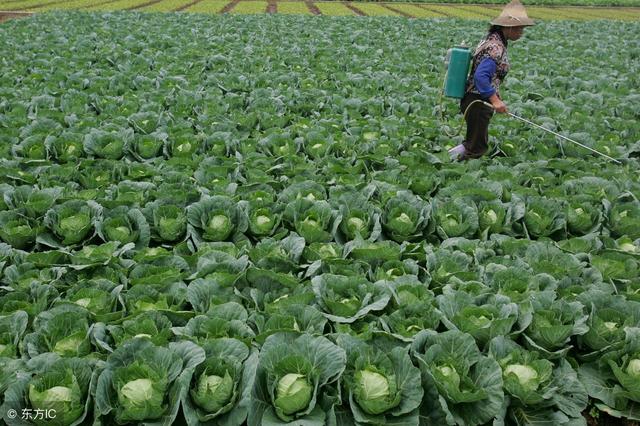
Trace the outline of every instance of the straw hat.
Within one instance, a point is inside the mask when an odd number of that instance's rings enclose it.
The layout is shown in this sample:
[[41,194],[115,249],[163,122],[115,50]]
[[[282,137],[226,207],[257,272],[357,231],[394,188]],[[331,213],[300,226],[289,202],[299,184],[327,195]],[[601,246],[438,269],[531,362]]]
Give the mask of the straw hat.
[[508,4],[507,4],[498,17],[491,21],[491,24],[506,27],[530,26],[535,25],[534,21],[528,17],[525,8],[519,0],[513,0]]

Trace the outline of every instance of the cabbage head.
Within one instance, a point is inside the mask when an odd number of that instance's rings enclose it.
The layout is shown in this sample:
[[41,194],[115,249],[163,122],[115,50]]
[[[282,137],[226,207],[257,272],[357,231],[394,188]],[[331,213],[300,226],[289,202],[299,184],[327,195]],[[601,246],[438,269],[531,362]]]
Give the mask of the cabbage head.
[[55,206],[46,213],[44,223],[46,227],[52,231],[55,237],[64,245],[74,245],[79,243],[92,236],[94,228],[94,224],[100,209],[95,203],[76,200],[71,200]]
[[302,238],[309,244],[316,242],[328,242],[332,240],[334,229],[334,219],[335,213],[328,202],[323,200],[310,200],[307,198],[301,198],[290,203],[285,207],[284,216],[289,223]]
[[110,354],[100,375],[96,392],[96,409],[104,422],[121,424],[134,423],[157,419],[166,424],[172,424],[178,411],[180,385],[178,378],[183,368],[183,363],[201,362],[204,358],[204,350],[191,342],[170,343],[167,348],[155,346],[149,339],[132,339],[118,348]]
[[151,235],[154,240],[162,242],[175,242],[185,237],[187,229],[187,217],[185,208],[167,201],[160,200],[155,202],[150,203],[144,208],[143,212],[150,226]]
[[337,380],[345,369],[346,355],[344,351],[324,337],[315,337],[305,334],[298,336],[291,333],[277,333],[267,337],[260,353],[260,358],[257,368],[254,387],[247,422],[249,426],[258,426],[268,419],[274,422],[299,423],[326,418],[335,401],[327,398],[329,385]]
[[383,372],[381,373],[373,366],[356,372],[354,383],[354,395],[355,399],[363,410],[367,413],[373,415],[381,414],[399,404],[400,400],[397,390],[396,378],[394,374],[387,376]]
[[237,233],[241,233],[246,231],[248,226],[246,214],[235,201],[228,197],[224,196],[214,196],[191,205],[187,208],[187,216],[189,224],[196,229],[203,240],[216,242],[219,241],[227,241]]
[[634,240],[640,238],[640,228],[638,224],[640,220],[640,202],[636,201],[630,201],[628,202],[616,202],[611,208],[608,215],[608,224],[612,234],[615,237],[627,236]]
[[[61,424],[70,424],[81,416],[84,410],[84,398],[86,398],[86,387],[84,396],[77,379],[72,370],[68,369],[69,370],[46,373],[41,377],[32,382],[29,386],[29,398],[30,404],[33,409],[38,409],[47,411],[52,410],[56,411],[55,422]],[[86,370],[83,374],[87,375]]]
[[253,236],[260,237],[273,235],[277,230],[280,224],[282,214],[277,212],[274,206],[261,205],[263,206],[255,205],[250,205],[248,209],[249,231]]
[[[479,219],[477,206],[472,199],[453,198],[437,202],[434,207],[433,217],[438,235],[442,239],[461,237],[469,238],[473,237],[478,230],[479,226]],[[497,215],[494,223],[498,223]]]
[[349,354],[347,366],[344,377],[344,387],[349,397],[349,407],[354,420],[358,423],[362,424],[378,422],[380,424],[410,424],[417,421],[418,408],[423,395],[419,371],[412,363],[407,348],[399,347],[390,347],[386,350],[373,344],[346,334],[338,334],[337,343]]
[[565,211],[563,204],[555,199],[543,197],[532,196],[527,199],[526,204],[526,211],[523,220],[527,231],[530,236],[538,238],[551,236],[552,234],[565,228],[566,224]]
[[136,209],[132,209],[126,206],[119,206],[105,213],[104,218],[97,223],[97,231],[101,238],[106,242],[113,241],[117,241],[124,245],[128,243],[134,243],[138,250],[148,245],[150,238],[150,231],[149,226],[144,216],[140,210]]
[[0,212],[0,238],[8,244],[17,249],[27,249],[35,243],[36,238],[40,231],[38,226],[24,215],[19,213],[18,210]]
[[635,401],[640,401],[640,352],[622,354],[620,361],[616,359],[609,359],[608,363],[616,378],[629,395],[627,397]]
[[389,198],[386,202],[382,216],[382,226],[386,234],[395,241],[401,243],[405,241],[412,241],[422,237],[422,233],[427,224],[428,218],[429,205],[414,195],[409,192],[399,192],[397,196]]
[[33,372],[34,374],[19,380],[14,386],[9,388],[4,396],[7,407],[15,410],[19,413],[29,409],[33,411],[40,410],[46,413],[55,413],[55,418],[31,418],[32,424],[40,426],[48,425],[63,426],[81,423],[86,416],[90,402],[91,397],[89,393],[94,370],[94,361],[81,358],[72,358],[64,359],[51,356],[40,358],[39,364]]
[[311,400],[313,389],[305,375],[294,373],[288,373],[278,380],[276,390],[276,397],[274,403],[277,409],[285,415],[289,416],[306,408]]

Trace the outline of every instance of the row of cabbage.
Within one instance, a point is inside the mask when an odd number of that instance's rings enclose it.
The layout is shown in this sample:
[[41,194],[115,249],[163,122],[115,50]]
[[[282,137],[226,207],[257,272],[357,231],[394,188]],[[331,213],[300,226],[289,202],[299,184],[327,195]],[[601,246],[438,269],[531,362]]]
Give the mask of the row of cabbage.
[[[0,205],[0,239],[18,249],[41,251],[50,248],[71,248],[97,241],[131,243],[138,249],[156,245],[185,244],[194,248],[204,242],[259,240],[266,237],[280,238],[296,231],[308,244],[333,242],[343,244],[358,239],[369,241],[390,240],[400,243],[427,240],[434,242],[456,237],[487,239],[491,234],[506,234],[529,239],[550,238],[570,244],[568,239],[596,233],[632,241],[640,237],[638,223],[640,204],[632,193],[624,192],[611,202],[582,193],[558,197],[512,193],[497,181],[481,180],[468,184],[465,177],[439,190],[436,196],[426,200],[408,190],[399,190],[396,185],[375,181],[365,186],[348,185],[332,187],[329,195],[322,184],[311,180],[294,183],[278,193],[269,185],[263,184],[240,187],[243,194],[235,197],[224,195],[200,195],[196,188],[183,184],[161,184],[157,187],[149,182],[124,181],[101,190],[83,189],[84,195],[95,197],[101,193],[106,197],[87,200],[78,197],[78,192],[62,187],[41,188],[37,186],[0,184],[3,199]],[[599,186],[601,181],[593,176],[569,181],[558,192]],[[173,189],[175,197],[166,194]]]
[[[62,252],[28,253],[2,246],[5,281],[9,286],[1,301],[3,412],[53,409],[64,415],[57,424],[77,424],[88,416],[120,423],[157,420],[162,424],[172,424],[181,405],[188,424],[241,424],[249,412],[249,423],[304,421],[321,424],[418,423],[418,415],[428,422],[481,425],[495,418],[525,424],[533,419],[561,424],[579,421],[590,395],[603,410],[632,418],[637,405],[640,258],[615,247],[596,256],[566,253],[549,242],[528,243],[505,235],[488,241],[448,239],[440,247],[375,243],[353,247],[349,260],[338,256],[330,244],[305,247],[305,239],[293,234],[281,240],[266,239],[244,252],[232,243],[207,243],[196,254],[179,256],[161,248],[132,251],[132,245],[120,247],[118,243],[84,247],[73,254],[70,265]],[[300,259],[316,260],[302,268]]]
[[[212,339],[199,345],[189,341],[171,342],[164,348],[147,340],[136,339],[115,350],[105,362],[89,358],[64,358],[51,354],[33,359],[23,367],[18,361],[6,366],[17,370],[17,379],[7,390],[3,407],[8,413],[41,412],[41,421],[16,420],[13,415],[4,418],[11,424],[91,424],[93,415],[105,422],[173,425],[180,407],[189,425],[210,424],[241,425],[304,423],[314,425],[385,424],[418,424],[419,420],[442,424],[478,425],[492,420],[502,423],[506,413],[523,425],[533,421],[556,424],[579,423],[580,413],[587,405],[587,395],[571,365],[565,360],[555,363],[537,357],[508,339],[497,337],[491,341],[487,356],[481,352],[468,334],[452,331],[439,334],[424,332],[410,349],[398,347],[383,350],[346,335],[337,335],[334,342],[325,337],[282,333],[268,337],[259,353],[239,340],[231,338]],[[626,368],[609,359],[610,373],[631,388],[630,395],[636,394],[638,367],[637,349],[638,328],[630,329],[626,347],[614,355],[629,359]]]

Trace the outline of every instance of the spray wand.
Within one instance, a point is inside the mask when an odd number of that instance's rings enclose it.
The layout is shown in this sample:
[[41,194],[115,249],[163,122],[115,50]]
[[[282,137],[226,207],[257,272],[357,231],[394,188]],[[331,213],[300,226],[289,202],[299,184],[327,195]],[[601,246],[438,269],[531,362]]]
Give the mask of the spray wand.
[[[576,141],[544,127],[512,113],[510,112],[505,113],[510,116],[526,123],[532,126],[554,135],[562,139],[570,142],[576,145],[581,147],[610,160],[618,164],[623,164],[619,161],[601,152],[587,146]],[[481,102],[490,108],[494,109],[493,105],[487,102]]]

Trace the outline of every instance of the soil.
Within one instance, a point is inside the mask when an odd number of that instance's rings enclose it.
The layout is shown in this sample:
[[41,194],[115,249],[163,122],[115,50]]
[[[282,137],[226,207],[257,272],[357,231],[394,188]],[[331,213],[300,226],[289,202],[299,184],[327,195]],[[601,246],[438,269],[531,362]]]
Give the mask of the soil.
[[311,1],[305,1],[305,3],[307,6],[307,7],[313,15],[320,15],[322,14],[319,8]]
[[204,0],[196,0],[182,6],[174,10],[177,12],[185,10],[196,4]]
[[381,6],[387,9],[404,17],[409,18],[414,18],[414,16],[408,13],[397,9],[387,4],[381,4]]
[[367,16],[364,12],[356,7],[351,3],[350,2],[346,2],[345,5],[346,6],[353,11],[356,15],[361,16]]
[[416,3],[414,5],[421,8],[429,11],[443,16],[444,17],[451,17],[451,16],[440,10],[437,10],[429,8],[428,5],[424,4]]
[[232,0],[231,2],[224,6],[224,7],[219,13],[221,14],[230,12],[239,2],[241,0]]
[[616,418],[609,415],[605,413],[600,411],[597,418],[593,417],[588,411],[583,412],[583,416],[586,420],[588,426],[640,426],[640,423],[636,421],[625,419]]
[[124,9],[127,10],[134,10],[143,8],[160,2],[162,0],[154,0],[142,4],[126,8]]
[[24,18],[28,17],[32,15],[31,13],[21,12],[23,13],[13,12],[6,12],[2,11],[4,12],[0,12],[0,23],[1,23],[10,19],[20,18]]

